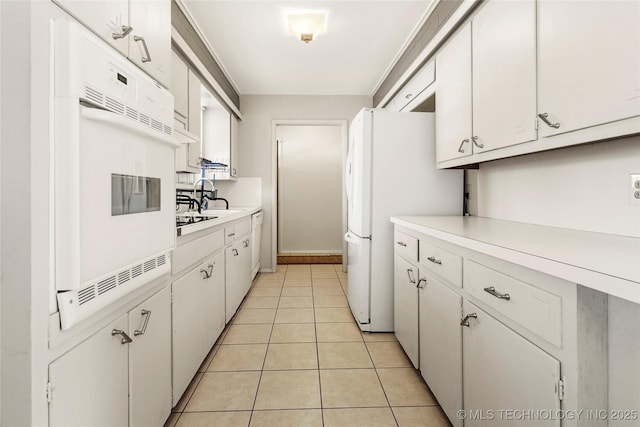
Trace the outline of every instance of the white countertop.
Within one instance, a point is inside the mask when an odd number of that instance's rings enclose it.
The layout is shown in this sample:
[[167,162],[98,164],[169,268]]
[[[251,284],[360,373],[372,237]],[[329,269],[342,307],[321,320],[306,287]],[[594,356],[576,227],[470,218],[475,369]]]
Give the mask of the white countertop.
[[249,216],[263,209],[259,206],[253,206],[251,207],[230,207],[228,211],[232,211],[234,213],[228,213],[226,209],[204,210],[202,213],[214,216],[219,216],[217,218],[177,227],[177,233],[178,237],[183,236],[202,230],[220,225]]
[[640,238],[629,237],[544,226],[478,217],[446,216],[441,217],[429,216],[407,216],[405,217],[392,217],[391,221],[396,224],[436,238],[545,273],[640,304]]

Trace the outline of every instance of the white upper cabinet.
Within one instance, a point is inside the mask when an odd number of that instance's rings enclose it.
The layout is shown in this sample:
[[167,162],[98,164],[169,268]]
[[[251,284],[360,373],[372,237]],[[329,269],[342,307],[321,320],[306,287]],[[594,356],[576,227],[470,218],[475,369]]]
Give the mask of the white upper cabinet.
[[436,127],[436,156],[438,162],[472,155],[471,138],[472,113],[471,38],[471,23],[469,22],[454,35],[441,50],[436,57],[437,78],[435,123]]
[[535,2],[531,0],[521,1],[488,1],[472,20],[472,56],[473,132],[472,139],[474,152],[482,152],[535,140],[537,136],[536,129],[536,42],[535,34],[536,22]]
[[130,26],[134,27],[129,37],[129,58],[156,80],[168,88],[171,82],[171,1],[130,0],[129,5],[130,9]]
[[541,136],[549,136],[594,126],[640,115],[640,1],[575,2],[538,1],[539,77],[539,112],[550,124],[540,123]]
[[126,37],[119,37],[126,29],[129,25],[129,0],[92,1],[80,0],[52,0],[62,7],[87,27],[92,30],[124,55],[128,55],[129,47]]
[[165,87],[169,87],[171,79],[171,0],[97,0],[93,1],[79,0],[54,0],[64,9],[114,47]]
[[189,70],[187,64],[180,58],[176,52],[172,50],[171,52],[172,74],[170,90],[174,97],[174,111],[177,115],[176,119],[183,124],[183,129],[188,130],[188,124],[187,120],[189,115]]

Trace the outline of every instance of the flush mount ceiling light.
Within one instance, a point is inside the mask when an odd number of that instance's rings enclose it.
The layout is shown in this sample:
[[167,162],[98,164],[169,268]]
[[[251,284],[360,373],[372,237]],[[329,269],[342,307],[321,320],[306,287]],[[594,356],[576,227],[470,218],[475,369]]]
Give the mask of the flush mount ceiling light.
[[294,35],[304,42],[307,43],[311,42],[317,36],[326,32],[326,13],[301,13],[297,14],[287,14],[288,33]]

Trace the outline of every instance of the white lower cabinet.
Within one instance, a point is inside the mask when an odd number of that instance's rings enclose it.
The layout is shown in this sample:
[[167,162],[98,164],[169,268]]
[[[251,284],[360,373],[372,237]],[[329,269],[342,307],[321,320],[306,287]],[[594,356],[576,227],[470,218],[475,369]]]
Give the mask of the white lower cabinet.
[[100,330],[49,365],[50,400],[49,426],[124,426],[163,425],[170,413],[171,394],[170,297],[168,286],[129,312]]
[[[464,405],[468,416],[465,422],[466,426],[485,426],[516,425],[518,414],[510,411],[519,410],[536,411],[557,414],[560,408],[559,388],[560,372],[560,362],[489,315],[484,311],[473,304],[465,301],[464,310],[466,321],[463,327],[463,339]],[[535,426],[560,426],[559,417],[536,417]]]
[[166,421],[170,414],[171,408],[171,324],[170,287],[168,286],[141,304],[129,313],[129,325],[130,337],[134,340],[129,345],[129,374],[130,400],[129,404],[130,426],[160,426]]
[[197,266],[180,279],[175,281],[172,286],[173,296],[172,314],[173,322],[173,406],[177,403],[196,373],[200,365],[224,328],[225,323],[224,314],[224,271],[223,252],[207,259],[201,264]]
[[418,322],[418,290],[417,285],[420,280],[418,268],[407,260],[400,256],[396,255],[394,263],[394,327],[396,337],[414,366],[418,369],[419,363]]
[[238,237],[232,245],[226,248],[225,253],[226,279],[226,321],[229,322],[237,310],[248,291],[251,285],[251,255],[250,236],[246,234]]
[[419,289],[419,341],[420,371],[435,397],[439,401],[444,412],[455,427],[461,427],[464,423],[458,415],[458,411],[462,409],[462,332],[460,326],[460,322],[462,310],[462,296],[428,275],[424,286]]
[[128,425],[128,379],[127,364],[129,348],[127,344],[121,343],[122,335],[111,335],[114,330],[127,331],[127,316],[124,315],[104,328],[49,365],[49,379],[51,390],[49,409],[49,425],[53,427],[94,426],[99,427],[124,426]]

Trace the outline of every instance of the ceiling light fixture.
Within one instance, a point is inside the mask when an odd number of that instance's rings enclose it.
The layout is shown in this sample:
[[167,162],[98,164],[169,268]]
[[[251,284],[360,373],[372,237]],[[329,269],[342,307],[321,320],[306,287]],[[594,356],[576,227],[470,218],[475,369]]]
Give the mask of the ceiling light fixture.
[[315,37],[326,32],[326,13],[306,13],[304,14],[287,14],[288,33],[294,35],[302,41],[307,44],[316,38]]

